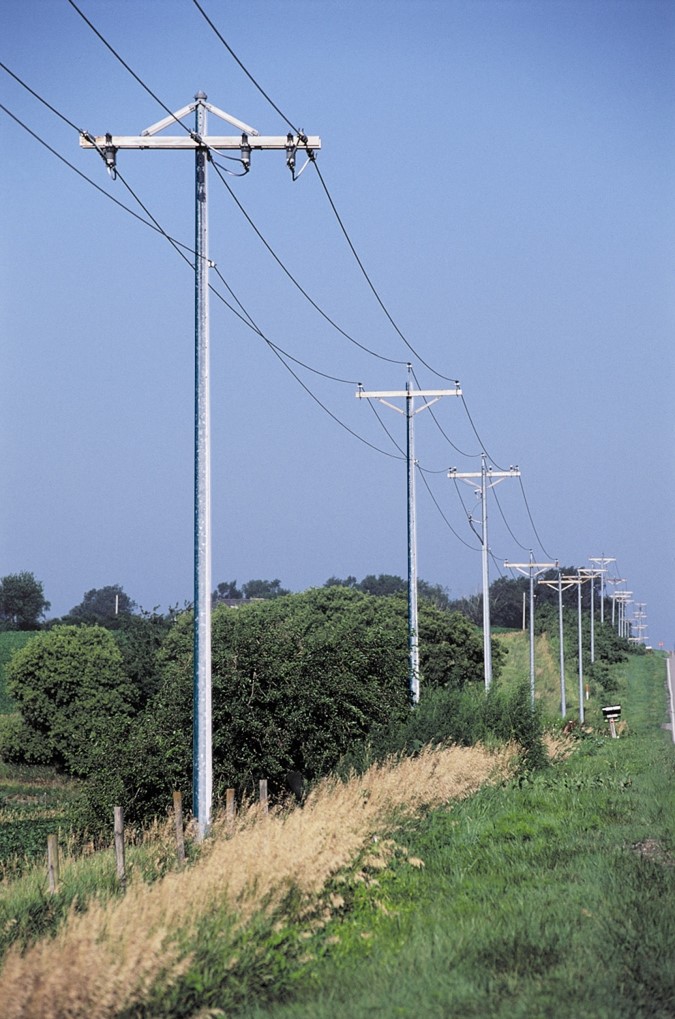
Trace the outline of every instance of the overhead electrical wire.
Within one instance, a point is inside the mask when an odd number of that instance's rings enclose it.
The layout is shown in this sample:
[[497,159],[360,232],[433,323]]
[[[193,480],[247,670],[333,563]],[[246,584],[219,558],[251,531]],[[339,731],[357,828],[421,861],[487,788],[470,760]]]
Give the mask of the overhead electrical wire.
[[147,85],[133,70],[86,16],[73,0],[66,0],[110,52],[122,65],[137,82],[158,104],[189,136],[199,140],[198,135],[183,123],[157,95]]
[[407,454],[399,444],[383,421],[374,404],[373,400],[367,397],[367,402],[381,427],[387,435],[392,443],[399,452],[403,459],[407,459]]
[[535,535],[544,554],[551,560],[555,558],[546,549],[539,535],[532,516],[522,481],[522,477],[519,477],[521,490],[529,518]]
[[[450,438],[442,427],[435,414],[432,406],[424,396],[424,401],[439,431],[453,449],[459,454],[468,458],[476,458],[480,456],[480,452],[475,454],[468,453],[460,449]],[[414,370],[415,369],[411,369],[413,377],[419,389],[423,388],[420,383]]]
[[[211,292],[227,306],[239,319],[256,333],[268,346],[298,383],[326,414],[332,418],[339,426],[370,448],[389,458],[399,459],[396,456],[372,443],[347,425],[320,400],[286,362],[287,358],[309,371],[330,380],[354,386],[358,385],[357,381],[338,378],[314,368],[299,360],[269,339],[255,323],[235,296],[222,275],[218,273],[219,277],[242,309],[242,313],[236,310],[212,284],[208,285]],[[152,219],[153,222],[146,220],[102,188],[59,153],[2,104],[0,109],[74,172],[107,198],[137,220],[167,239],[191,268],[195,267],[178,248],[184,247],[196,255],[193,250],[172,238],[157,222],[140,199],[118,173],[119,177],[135,199]],[[48,107],[70,126],[79,131],[77,127],[44,100],[44,104]],[[33,90],[29,89],[36,97],[41,98]]]
[[[351,384],[350,380],[344,380],[312,368],[286,352],[270,341],[254,323],[239,301],[235,298],[246,315],[239,314],[211,284],[211,291],[261,337],[302,387],[320,407],[344,429],[371,448],[391,458],[401,458],[374,445],[347,426],[310,390],[285,361],[286,357],[308,370],[333,381]],[[65,164],[117,205],[140,221],[165,237],[186,262],[191,264],[180,248],[185,248],[197,258],[195,250],[175,240],[162,228],[127,182],[121,177],[122,182],[152,222],[144,219],[100,187],[44,141],[5,107],[0,105],[1,109]],[[312,159],[324,192],[351,251],[365,279],[388,320],[406,346],[425,367],[435,375],[458,385],[457,381],[431,367],[407,339],[390,314],[365,268],[345,227],[315,159]],[[68,2],[111,53],[154,100],[196,141],[201,142],[201,138],[176,116],[133,70],[86,16],[73,0]],[[216,172],[262,241],[287,275],[314,307],[343,335],[357,346],[374,356],[393,363],[406,363],[380,355],[361,344],[335,324],[310,297],[278,258],[236,198],[219,171],[215,162],[211,160]],[[192,1],[231,55],[266,99],[287,124],[300,136],[302,135],[259,85],[218,31],[197,1]],[[2,63],[1,68],[11,75],[40,101],[72,128],[85,137],[91,138],[88,132],[83,131],[31,89]],[[521,489],[530,521],[542,548],[547,555],[536,529],[521,480]],[[461,396],[462,402],[474,432],[483,449],[485,448],[468,409],[465,398]],[[459,450],[436,421],[437,426],[451,446],[460,454],[470,456]],[[219,277],[234,298],[233,292],[220,273]],[[420,476],[424,476],[420,469]]]
[[[405,345],[426,368],[438,377],[451,382],[457,381],[431,367],[410,342],[399,327],[389,311],[375,286],[360,257],[342,219],[315,158],[310,157],[326,197],[348,245],[368,285],[389,322]],[[249,79],[272,107],[300,138],[304,136],[283,113],[246,67],[213,23],[197,0],[192,1],[223,45]]]
[[496,487],[492,493],[500,514],[505,525],[514,542],[518,545],[520,549],[527,552],[529,548],[521,543],[516,537],[507,520],[496,492]]
[[227,190],[240,211],[265,247],[289,279],[317,312],[337,331],[350,342],[365,352],[383,361],[395,364],[404,365],[408,363],[403,360],[397,360],[378,353],[360,342],[339,326],[318,304],[308,293],[286,266],[270,245],[228,183],[222,176],[220,171],[216,164],[212,162],[213,167],[217,175]]
[[446,525],[456,538],[465,546],[473,551],[479,551],[480,547],[477,548],[465,541],[451,525],[431,489],[424,475],[424,472],[418,467],[419,475],[423,482],[433,502]]

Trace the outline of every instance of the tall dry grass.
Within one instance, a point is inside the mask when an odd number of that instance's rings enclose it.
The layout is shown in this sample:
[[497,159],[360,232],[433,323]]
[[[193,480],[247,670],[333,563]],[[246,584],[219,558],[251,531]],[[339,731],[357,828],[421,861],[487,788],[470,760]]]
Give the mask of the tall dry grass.
[[181,956],[174,934],[190,930],[203,913],[223,902],[242,925],[258,911],[276,906],[292,885],[306,895],[316,895],[336,872],[350,864],[395,812],[412,814],[427,806],[436,806],[464,797],[509,772],[513,751],[490,753],[480,747],[450,748],[423,751],[419,757],[380,765],[344,784],[325,780],[310,795],[303,808],[263,815],[256,806],[242,813],[230,830],[220,819],[198,862],[188,870],[169,874],[155,885],[131,884],[124,898],[91,905],[85,914],[73,913],[55,938],[38,943],[23,955],[17,950],[9,951],[0,979],[0,1015],[6,1019],[108,1019],[139,1002],[158,980],[171,981],[190,961]]

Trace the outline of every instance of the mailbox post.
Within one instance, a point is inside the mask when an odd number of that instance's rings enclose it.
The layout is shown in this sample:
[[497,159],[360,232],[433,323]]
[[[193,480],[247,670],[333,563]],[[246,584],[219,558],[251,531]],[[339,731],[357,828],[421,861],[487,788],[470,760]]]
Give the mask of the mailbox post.
[[616,729],[616,722],[621,716],[621,705],[615,705],[602,708],[603,715],[608,721],[612,738],[619,738]]

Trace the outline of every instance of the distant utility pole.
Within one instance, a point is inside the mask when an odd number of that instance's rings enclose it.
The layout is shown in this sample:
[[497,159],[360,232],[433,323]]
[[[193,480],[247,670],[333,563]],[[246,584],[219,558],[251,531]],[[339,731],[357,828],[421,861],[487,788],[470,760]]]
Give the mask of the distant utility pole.
[[512,467],[507,471],[495,471],[487,465],[487,457],[484,451],[481,455],[481,472],[458,472],[456,468],[451,468],[448,472],[448,478],[464,480],[470,485],[470,479],[480,478],[480,488],[476,490],[481,500],[481,530],[482,564],[483,618],[484,674],[486,692],[490,688],[492,681],[492,664],[489,589],[489,563],[487,491],[509,477],[520,477],[520,472],[517,467]]
[[634,618],[635,637],[630,637],[634,642],[639,643],[646,642],[647,638],[645,632],[648,627],[646,621],[647,615],[644,611],[646,603],[636,602],[636,606],[633,614]]
[[591,581],[590,594],[590,661],[592,665],[595,661],[595,610],[594,606],[595,586],[595,579],[598,575],[603,577],[605,570],[596,568],[582,568],[578,571]]
[[[613,593],[610,597],[612,602],[612,616],[611,623],[612,627],[615,627],[615,611],[616,601],[615,596]],[[607,583],[614,585],[626,583],[626,578],[611,578],[607,577]]]
[[[415,476],[414,433],[413,422],[415,414],[427,409],[444,396],[462,396],[462,391],[457,384],[456,389],[413,390],[410,379],[412,372],[412,367],[409,363],[406,389],[402,391],[366,391],[360,386],[355,394],[357,398],[375,399],[399,413],[406,415],[407,510],[408,578],[408,637],[409,659],[409,686],[413,704],[419,703],[420,694],[419,646],[418,631],[416,519],[415,512]],[[389,402],[390,398],[405,398],[405,405],[404,409]],[[414,397],[432,398],[421,406],[415,408]]]
[[614,593],[613,597],[618,606],[617,613],[617,630],[620,637],[627,639],[629,635],[629,624],[626,618],[626,607],[633,602],[632,596],[633,592],[624,590]]
[[559,658],[560,663],[561,717],[565,719],[566,713],[566,691],[565,668],[564,643],[563,608],[563,601],[562,596],[563,592],[571,587],[576,581],[569,578],[565,578],[566,582],[563,586],[562,572],[558,569],[558,576],[557,580],[548,580],[541,578],[538,583],[552,588],[556,588],[558,592],[559,630],[559,643],[560,647]]
[[[115,177],[117,151],[123,149],[188,150],[195,152],[195,435],[194,590],[194,684],[193,811],[197,820],[199,839],[203,838],[210,827],[212,804],[211,626],[211,505],[209,348],[208,271],[213,265],[208,256],[207,166],[212,150],[238,151],[244,173],[250,168],[252,150],[285,150],[287,164],[294,174],[296,150],[304,150],[310,159],[321,144],[319,137],[306,135],[260,136],[256,130],[207,102],[206,94],[200,91],[195,96],[195,101],[151,126],[137,136],[114,136],[110,134],[93,138],[85,133],[80,138],[81,147],[98,151],[105,161],[111,176]],[[206,135],[207,110],[242,133],[234,137]],[[160,135],[164,129],[175,124],[185,128],[185,133],[177,137]],[[182,125],[182,118],[195,113],[194,131]]]
[[529,643],[531,704],[533,709],[535,704],[535,666],[534,643],[534,578],[549,569],[558,568],[558,561],[551,563],[537,563],[533,561],[533,554],[530,550],[530,561],[526,563],[504,563],[505,568],[515,569],[523,575],[529,577]]
[[600,620],[603,625],[604,623],[605,584],[605,579],[606,567],[611,563],[616,561],[616,557],[607,557],[603,555],[599,557],[589,557],[589,561],[596,564],[600,568],[602,569],[601,578],[601,603]]
[[585,716],[584,711],[584,686],[583,663],[582,618],[582,584],[589,579],[588,575],[584,575],[583,571],[577,570],[576,575],[565,575],[561,577],[561,582],[565,584],[567,588],[576,585],[577,589],[578,641],[578,671],[579,693],[579,722],[583,725]]

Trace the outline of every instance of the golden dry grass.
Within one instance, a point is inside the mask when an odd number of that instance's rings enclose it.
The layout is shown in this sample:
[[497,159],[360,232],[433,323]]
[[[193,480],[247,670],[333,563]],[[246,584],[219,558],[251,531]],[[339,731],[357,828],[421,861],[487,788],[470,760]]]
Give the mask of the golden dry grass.
[[123,899],[92,904],[85,914],[73,914],[54,939],[41,941],[22,955],[17,949],[8,954],[0,979],[0,1015],[5,1019],[107,1019],[140,1000],[156,981],[177,974],[188,962],[180,957],[172,933],[188,930],[203,913],[224,902],[242,924],[263,907],[268,908],[278,903],[291,884],[308,896],[317,895],[332,875],[350,864],[396,812],[412,814],[427,806],[437,806],[468,796],[483,785],[508,773],[514,751],[490,753],[479,747],[451,748],[424,751],[419,757],[376,766],[345,784],[326,780],[312,792],[303,808],[263,815],[256,806],[241,814],[230,829],[220,820],[199,861],[187,871],[172,873],[153,885],[132,884]]

